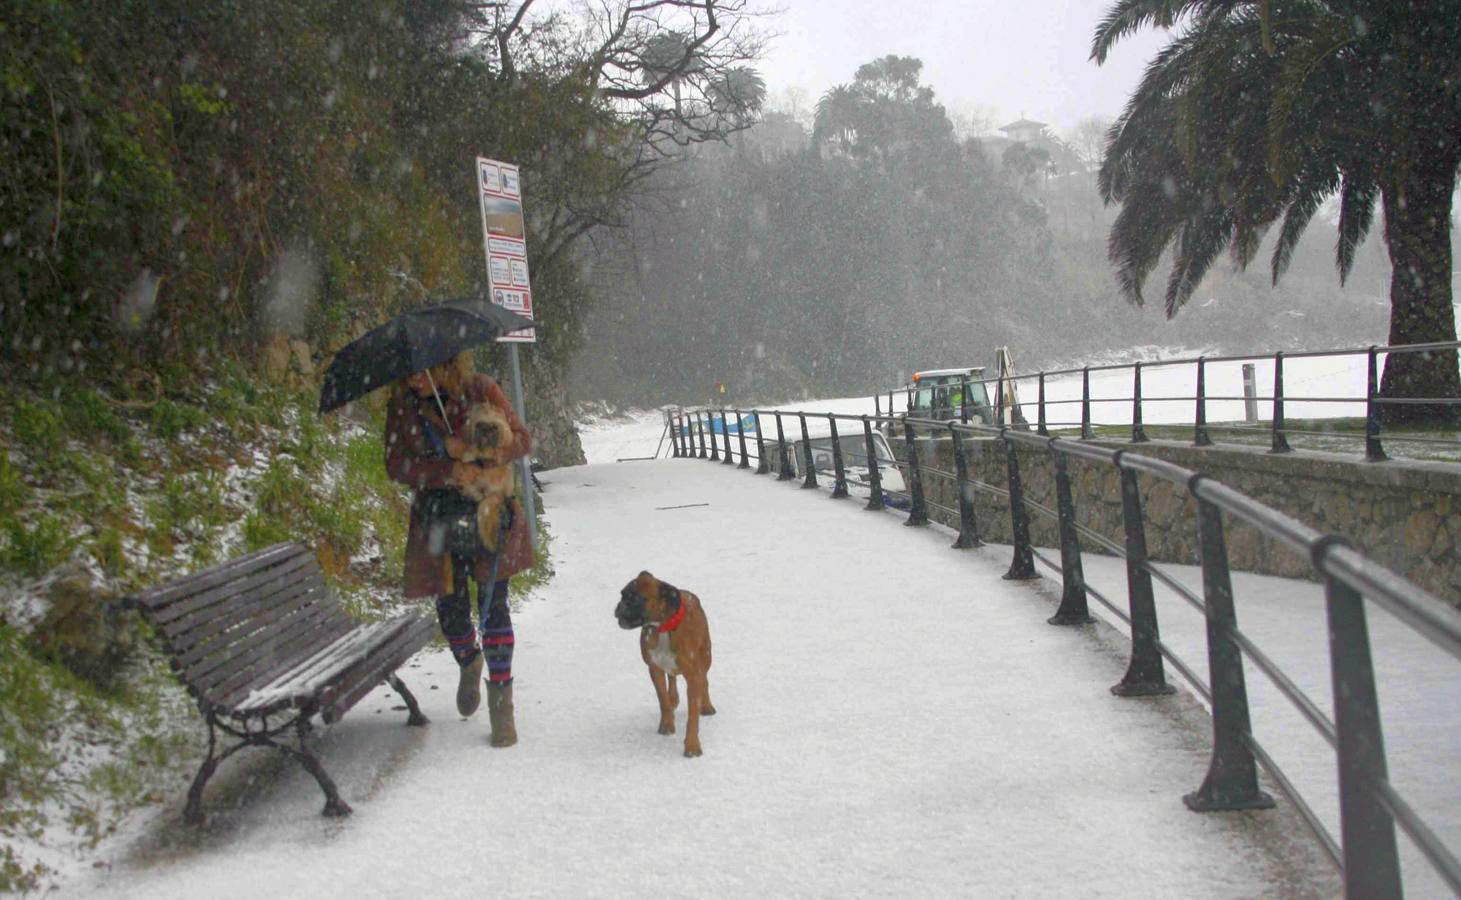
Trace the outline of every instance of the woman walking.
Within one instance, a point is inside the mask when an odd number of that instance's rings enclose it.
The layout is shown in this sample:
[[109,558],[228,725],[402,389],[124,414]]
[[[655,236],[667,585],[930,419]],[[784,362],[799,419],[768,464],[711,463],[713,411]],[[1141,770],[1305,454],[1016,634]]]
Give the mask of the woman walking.
[[[508,747],[516,743],[511,670],[514,636],[507,599],[509,577],[534,564],[527,521],[515,496],[505,507],[497,547],[483,547],[476,525],[476,503],[460,490],[483,477],[485,465],[457,462],[449,453],[473,404],[490,403],[505,413],[514,440],[492,463],[505,466],[531,452],[531,438],[495,379],[472,371],[469,351],[441,365],[411,374],[395,385],[389,402],[385,433],[387,472],[391,478],[411,487],[414,491],[405,554],[405,597],[435,597],[440,628],[461,671],[456,703],[462,716],[471,716],[480,704],[484,663],[492,747]],[[472,625],[470,584],[477,582],[478,627]]]

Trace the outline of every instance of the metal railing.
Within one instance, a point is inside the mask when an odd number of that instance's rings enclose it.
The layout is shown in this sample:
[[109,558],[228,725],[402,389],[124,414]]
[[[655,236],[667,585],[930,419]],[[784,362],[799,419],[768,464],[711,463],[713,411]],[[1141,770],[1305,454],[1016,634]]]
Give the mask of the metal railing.
[[[955,480],[959,521],[955,548],[981,546],[971,492],[984,491],[1008,500],[1013,554],[1005,579],[1037,579],[1036,561],[1061,574],[1062,596],[1050,625],[1091,623],[1088,601],[1092,597],[1130,628],[1131,654],[1126,674],[1111,692],[1122,697],[1170,693],[1163,662],[1170,662],[1210,705],[1214,743],[1208,773],[1199,788],[1182,799],[1194,812],[1266,808],[1275,803],[1257,784],[1260,766],[1280,785],[1343,876],[1347,898],[1393,898],[1403,896],[1396,833],[1397,823],[1451,890],[1461,896],[1461,862],[1389,781],[1364,601],[1376,604],[1455,659],[1461,660],[1461,612],[1359,553],[1341,536],[1321,533],[1205,475],[1135,452],[1005,427],[889,415],[723,410],[672,416],[673,454],[734,464],[729,415],[735,415],[740,468],[751,468],[748,433],[754,420],[755,473],[768,475],[774,457],[779,481],[796,479],[782,416],[798,419],[804,452],[802,488],[818,486],[808,432],[808,417],[830,423],[835,498],[848,497],[846,464],[837,439],[839,420],[860,428],[866,443],[868,510],[885,506],[873,436],[874,425],[903,431],[909,526],[927,525],[929,504],[922,485],[925,474]],[[1307,558],[1326,593],[1334,718],[1330,718],[1236,623],[1234,594],[1223,527],[1227,515]],[[1244,658],[1259,669],[1335,752],[1338,768],[1340,835],[1336,838],[1252,732],[1244,671]],[[1195,504],[1203,591],[1198,595],[1158,566],[1147,551],[1140,479],[1162,479],[1186,491]],[[1070,460],[1114,468],[1119,474],[1124,545],[1078,522],[1069,472]],[[1207,681],[1160,640],[1153,586],[1155,578],[1205,617],[1208,661]],[[1086,582],[1081,561],[1082,536],[1125,560],[1128,593],[1124,609]],[[1056,509],[1025,498],[1017,446],[1051,455]],[[972,479],[965,447],[970,437],[997,440],[1005,456],[1006,487]],[[916,429],[950,436],[956,472],[933,470],[920,458]],[[1030,542],[1030,510],[1055,519],[1059,529],[1059,560],[1050,559]],[[768,453],[767,425],[775,421],[775,442]]]
[[[1383,420],[1384,407],[1427,405],[1455,407],[1461,404],[1458,397],[1392,398],[1379,395],[1383,363],[1393,356],[1415,354],[1456,354],[1460,341],[1331,350],[1280,352],[1269,354],[1200,356],[1142,362],[1088,366],[982,379],[962,379],[961,399],[968,400],[971,385],[983,386],[991,400],[993,423],[1005,422],[1008,413],[1017,411],[1043,437],[1055,429],[1077,430],[1083,439],[1094,438],[1096,427],[1128,427],[1131,443],[1145,442],[1154,404],[1169,410],[1174,403],[1192,408],[1191,417],[1160,424],[1190,428],[1193,446],[1214,445],[1214,434],[1265,439],[1271,453],[1290,452],[1290,437],[1362,442],[1366,461],[1388,460],[1385,441],[1461,453],[1461,435],[1450,437],[1386,430]],[[1365,392],[1342,397],[1331,392],[1315,395],[1294,395],[1292,378],[1285,380],[1284,361],[1365,356],[1367,357]],[[1340,405],[1363,406],[1363,432],[1292,428],[1285,404],[1316,404],[1332,410]],[[1209,367],[1224,364],[1247,364],[1249,368],[1259,363],[1272,364],[1272,393],[1258,393],[1248,381],[1242,394],[1207,392]],[[1187,366],[1196,378],[1193,394],[1143,394],[1143,372]],[[1208,403],[1245,403],[1245,421],[1213,422],[1208,417]],[[906,411],[918,386],[910,383],[874,396],[875,411],[892,413],[894,396],[904,396]],[[1129,373],[1130,379],[1114,393],[1093,394],[1091,374]],[[1080,377],[1080,397],[1047,399],[1047,386]],[[1095,406],[1109,408],[1116,403],[1128,411],[1119,421],[1101,422],[1092,414]],[[964,402],[955,414],[963,424],[975,419],[984,408]],[[1023,389],[1014,410],[1006,409],[1007,384]],[[1260,424],[1256,404],[1266,405],[1271,412],[1267,426]],[[1078,418],[1065,418],[1063,412],[1078,405]],[[1032,388],[1037,399],[1027,400]]]

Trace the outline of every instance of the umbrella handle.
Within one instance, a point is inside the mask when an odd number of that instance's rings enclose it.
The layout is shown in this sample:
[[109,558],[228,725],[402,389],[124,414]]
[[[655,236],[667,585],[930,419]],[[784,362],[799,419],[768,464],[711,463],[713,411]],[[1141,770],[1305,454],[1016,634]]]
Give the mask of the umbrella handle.
[[435,384],[429,369],[424,370],[432,389],[433,396],[441,413],[443,422],[449,434],[453,434],[453,430],[451,426]]

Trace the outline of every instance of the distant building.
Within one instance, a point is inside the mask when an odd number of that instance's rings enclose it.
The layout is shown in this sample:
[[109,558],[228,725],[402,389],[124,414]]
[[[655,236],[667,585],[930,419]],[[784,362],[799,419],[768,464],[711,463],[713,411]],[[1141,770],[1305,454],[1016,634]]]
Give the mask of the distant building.
[[1006,135],[1010,140],[1020,143],[1026,143],[1048,141],[1050,137],[1046,130],[1048,124],[1023,118],[997,129]]

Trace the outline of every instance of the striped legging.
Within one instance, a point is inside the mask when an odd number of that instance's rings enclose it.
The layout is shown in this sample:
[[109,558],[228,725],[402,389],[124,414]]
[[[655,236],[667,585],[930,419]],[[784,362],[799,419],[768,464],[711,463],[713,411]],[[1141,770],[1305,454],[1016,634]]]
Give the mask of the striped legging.
[[507,598],[508,579],[497,580],[489,592],[478,586],[478,629],[473,628],[470,607],[472,559],[453,554],[453,591],[437,599],[436,607],[440,627],[458,664],[464,667],[471,664],[479,652],[485,653],[489,683],[504,684],[512,680],[511,667],[514,646],[514,635]]

